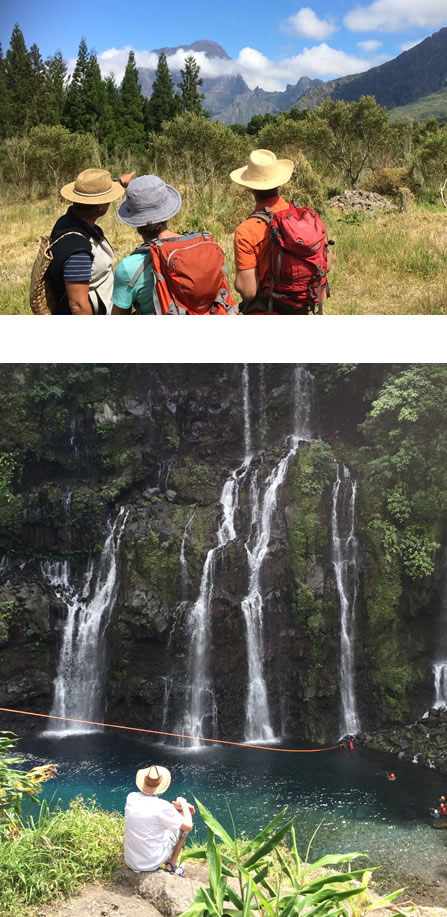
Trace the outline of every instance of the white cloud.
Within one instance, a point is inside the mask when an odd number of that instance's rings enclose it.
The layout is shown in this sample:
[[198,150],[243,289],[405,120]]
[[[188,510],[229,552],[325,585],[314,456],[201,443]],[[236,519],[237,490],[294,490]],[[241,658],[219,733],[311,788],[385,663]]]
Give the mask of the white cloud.
[[430,28],[435,29],[447,24],[447,9],[446,0],[395,0],[377,0],[368,6],[357,6],[350,10],[344,18],[344,25],[352,31],[365,31],[373,29],[386,32],[396,32],[409,27]]
[[301,37],[315,39],[321,41],[331,36],[336,29],[336,27],[331,20],[320,20],[311,7],[305,7],[300,9],[297,13],[289,17],[286,21],[283,26],[287,31],[292,31]]
[[370,39],[372,40],[368,40],[362,41],[357,42],[358,46],[366,53],[374,53],[382,45],[381,41]]
[[413,41],[409,41],[401,43],[399,47],[402,52],[407,51],[414,47],[422,41],[424,39],[418,39],[420,40]]
[[[208,58],[204,52],[195,52],[194,55],[201,69],[201,76],[207,78],[238,74],[242,75],[251,90],[258,86],[269,91],[283,90],[287,84],[295,84],[301,76],[328,79],[364,71],[383,62],[386,58],[382,55],[367,59],[349,54],[331,47],[327,43],[323,42],[318,45],[304,49],[300,54],[277,61],[273,61],[256,49],[248,47],[243,48],[236,59]],[[122,80],[129,53],[129,46],[122,49],[109,49],[98,55],[98,61],[104,76],[113,71],[118,83]],[[157,64],[157,55],[149,51],[135,51],[137,66],[155,69]],[[168,58],[168,64],[172,72],[178,72],[183,67],[185,58],[192,52],[181,49]],[[72,65],[70,71],[74,68],[75,61],[67,62]]]

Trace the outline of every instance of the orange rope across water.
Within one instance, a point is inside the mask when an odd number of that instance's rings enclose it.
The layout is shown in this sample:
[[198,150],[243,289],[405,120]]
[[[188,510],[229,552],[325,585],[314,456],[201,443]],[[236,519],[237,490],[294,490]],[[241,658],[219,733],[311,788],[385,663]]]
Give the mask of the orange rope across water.
[[332,750],[343,747],[341,743],[330,747],[315,749],[295,749],[283,748],[224,740],[213,739],[159,731],[136,727],[127,726],[115,724],[102,723],[66,717],[62,717],[51,715],[0,707],[0,711],[15,714],[45,718],[62,721],[131,731],[162,736],[187,739],[215,744],[222,744],[241,747],[289,753],[317,753]]

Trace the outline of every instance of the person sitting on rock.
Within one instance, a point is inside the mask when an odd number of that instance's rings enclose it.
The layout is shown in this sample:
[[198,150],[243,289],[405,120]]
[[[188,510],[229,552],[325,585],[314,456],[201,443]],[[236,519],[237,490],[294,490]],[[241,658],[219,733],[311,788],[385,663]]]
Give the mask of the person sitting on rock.
[[136,782],[139,792],[132,792],[127,796],[125,812],[124,858],[128,867],[135,872],[154,872],[164,865],[167,872],[180,876],[184,875],[184,869],[178,862],[181,851],[187,837],[193,826],[192,817],[196,810],[182,797],[178,797],[173,804],[159,798],[171,785],[171,773],[167,768],[157,765],[152,765],[137,771]]

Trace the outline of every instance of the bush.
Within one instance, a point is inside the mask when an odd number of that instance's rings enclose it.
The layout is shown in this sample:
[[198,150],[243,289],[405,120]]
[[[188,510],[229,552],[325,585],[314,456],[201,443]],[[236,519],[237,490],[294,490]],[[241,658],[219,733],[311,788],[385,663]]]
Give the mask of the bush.
[[252,144],[249,138],[242,136],[219,122],[212,122],[200,116],[188,114],[181,114],[171,121],[163,123],[163,134],[150,133],[148,147],[140,162],[141,171],[158,174],[168,181],[174,177],[187,184],[203,187],[215,178],[230,182],[229,172],[245,163]]
[[365,184],[368,190],[380,194],[394,196],[398,194],[403,189],[408,187],[410,172],[410,167],[393,168],[389,167],[378,166],[371,174]]
[[306,125],[301,121],[295,121],[283,114],[278,114],[272,122],[266,124],[259,132],[257,140],[257,144],[258,148],[271,150],[278,156],[286,156],[293,159],[303,147],[306,135]]
[[39,125],[31,130],[29,136],[28,163],[29,175],[37,184],[42,193],[59,190],[62,185],[74,180],[77,174],[87,168],[99,167],[100,163],[98,144],[91,134],[71,133],[61,125],[53,126]]

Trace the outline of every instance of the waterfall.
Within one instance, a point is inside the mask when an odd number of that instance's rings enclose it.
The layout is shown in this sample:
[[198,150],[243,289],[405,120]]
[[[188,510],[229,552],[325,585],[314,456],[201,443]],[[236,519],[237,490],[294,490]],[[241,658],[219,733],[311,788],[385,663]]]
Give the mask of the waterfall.
[[246,628],[248,675],[248,687],[246,705],[245,742],[273,741],[275,734],[271,725],[268,699],[264,673],[263,600],[261,577],[263,564],[268,552],[273,516],[277,503],[278,492],[285,479],[291,458],[296,454],[301,439],[311,439],[312,375],[298,365],[294,374],[294,403],[293,432],[289,442],[289,450],[286,455],[272,471],[266,480],[264,494],[261,499],[256,472],[252,477],[250,490],[252,511],[250,535],[245,544],[247,554],[249,574],[248,592],[241,604]]
[[211,639],[211,606],[214,587],[215,563],[217,556],[228,543],[236,538],[235,521],[235,514],[239,504],[239,492],[241,483],[245,478],[252,458],[252,444],[249,387],[249,367],[245,363],[242,368],[241,381],[244,429],[244,460],[230,475],[224,485],[220,496],[221,518],[217,532],[217,545],[208,551],[203,569],[198,598],[189,614],[188,627],[190,638],[189,686],[187,692],[184,719],[178,731],[193,737],[195,747],[200,745],[199,736],[216,737],[218,725],[218,715],[213,683],[209,662]]
[[193,737],[195,746],[200,746],[199,736],[216,737],[218,723],[217,708],[209,662],[211,638],[211,607],[214,585],[214,572],[216,556],[235,535],[234,522],[234,514],[238,502],[239,480],[237,470],[230,475],[224,485],[220,499],[222,518],[217,531],[217,546],[209,550],[204,564],[198,598],[189,614],[188,625],[190,636],[190,663],[189,667],[190,677],[185,716],[179,731]]
[[[67,611],[54,689],[54,698],[51,714],[56,716],[97,721],[101,718],[101,699],[105,664],[103,635],[109,622],[116,591],[119,549],[128,514],[121,508],[113,526],[109,526],[109,531],[98,566],[90,558],[79,592],[72,584],[69,561],[45,561],[41,566],[44,575],[58,597],[64,601]],[[83,733],[93,728],[88,726],[60,722],[50,730],[60,735]]]
[[447,662],[433,663],[435,697],[434,708],[447,707]]
[[243,406],[244,430],[245,463],[248,464],[252,455],[252,445],[251,426],[250,409],[249,386],[249,369],[247,364],[244,364],[242,371],[242,386]]
[[357,734],[360,730],[360,723],[356,707],[355,688],[355,659],[354,655],[355,633],[355,620],[358,589],[358,573],[359,567],[358,544],[355,532],[356,520],[356,501],[357,485],[344,464],[337,463],[337,475],[332,492],[332,514],[331,525],[332,559],[340,605],[340,677],[341,699],[341,735]]
[[185,552],[186,541],[190,536],[190,527],[196,513],[192,513],[185,527],[182,539],[180,551],[179,562],[180,593],[182,601],[187,601],[188,593],[190,583],[190,579],[188,569]]

